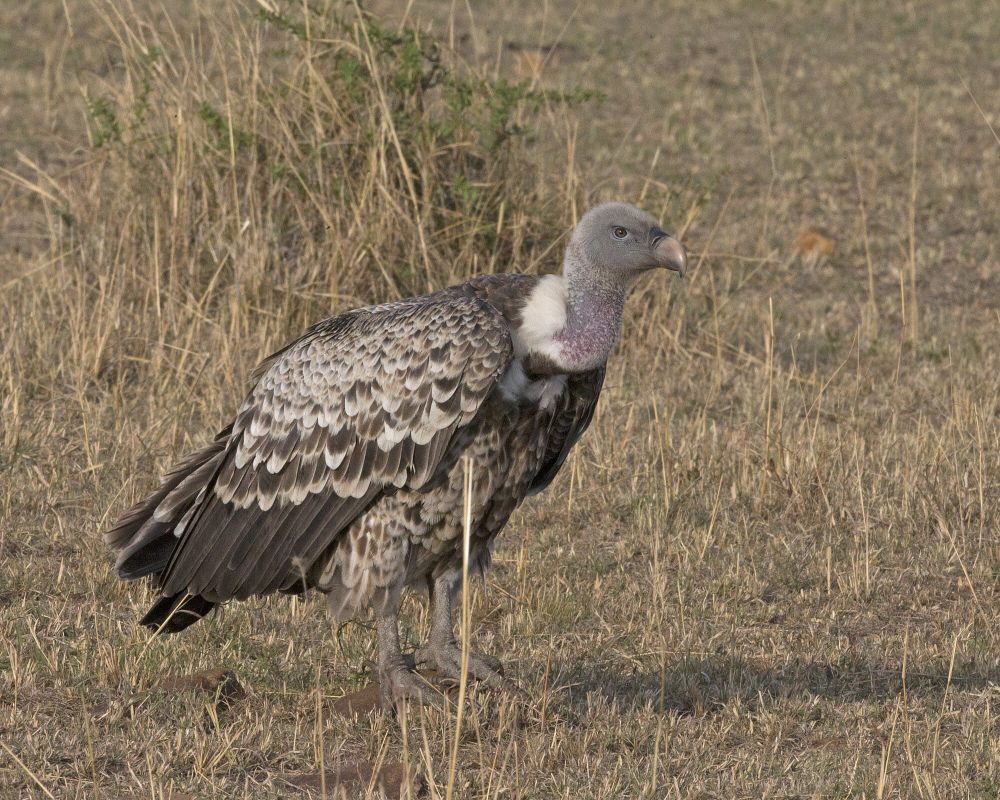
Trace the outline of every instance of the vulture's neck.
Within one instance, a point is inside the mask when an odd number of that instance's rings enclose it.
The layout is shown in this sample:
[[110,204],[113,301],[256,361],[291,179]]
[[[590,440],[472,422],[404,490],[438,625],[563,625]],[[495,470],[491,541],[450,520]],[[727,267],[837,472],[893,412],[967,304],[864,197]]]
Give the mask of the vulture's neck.
[[590,268],[571,244],[566,253],[563,276],[549,275],[539,281],[525,305],[520,331],[521,349],[526,355],[540,357],[561,372],[573,373],[589,371],[604,364],[618,339],[628,286],[608,280],[606,271]]

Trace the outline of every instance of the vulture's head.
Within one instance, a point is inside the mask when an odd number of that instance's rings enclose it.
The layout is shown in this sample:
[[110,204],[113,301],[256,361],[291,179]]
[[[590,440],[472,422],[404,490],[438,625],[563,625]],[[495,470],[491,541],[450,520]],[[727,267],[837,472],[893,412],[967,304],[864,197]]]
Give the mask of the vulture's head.
[[628,284],[641,273],[657,268],[669,269],[683,276],[687,262],[686,251],[679,241],[659,227],[658,221],[649,214],[627,203],[609,202],[594,207],[583,216],[573,232],[568,248],[586,268],[603,272]]

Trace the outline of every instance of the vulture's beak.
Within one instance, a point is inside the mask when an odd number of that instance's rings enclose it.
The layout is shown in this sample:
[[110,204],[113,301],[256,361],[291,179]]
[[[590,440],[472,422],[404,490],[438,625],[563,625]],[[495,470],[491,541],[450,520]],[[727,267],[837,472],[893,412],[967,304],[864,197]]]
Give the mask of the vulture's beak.
[[676,272],[683,278],[686,271],[687,263],[687,256],[686,251],[682,244],[673,237],[658,227],[653,227],[650,232],[650,240],[658,265]]

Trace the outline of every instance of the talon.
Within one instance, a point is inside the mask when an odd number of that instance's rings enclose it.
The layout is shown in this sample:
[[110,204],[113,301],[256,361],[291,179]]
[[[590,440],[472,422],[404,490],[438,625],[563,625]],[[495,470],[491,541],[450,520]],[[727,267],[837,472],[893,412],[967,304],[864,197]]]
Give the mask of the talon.
[[[462,666],[462,651],[455,642],[445,645],[429,645],[416,651],[415,662],[419,669],[434,670],[441,678],[456,684],[461,680]],[[492,656],[476,653],[469,653],[467,657],[467,677],[493,688],[501,688],[510,691],[518,691],[514,682],[504,677],[504,670],[500,660]]]
[[411,701],[423,706],[441,709],[444,705],[444,698],[434,687],[416,673],[408,669],[405,665],[401,664],[380,673],[379,679],[381,702],[384,709],[389,712],[396,712],[401,704],[406,701]]

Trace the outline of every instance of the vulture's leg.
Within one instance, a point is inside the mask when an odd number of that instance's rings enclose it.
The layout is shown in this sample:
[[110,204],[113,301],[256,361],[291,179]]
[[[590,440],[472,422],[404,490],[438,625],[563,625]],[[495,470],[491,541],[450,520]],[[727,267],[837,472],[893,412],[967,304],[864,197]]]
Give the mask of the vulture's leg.
[[[431,629],[427,644],[415,652],[417,668],[433,669],[442,677],[457,681],[461,679],[462,651],[455,638],[452,621],[452,611],[457,587],[461,579],[461,571],[454,571],[440,575],[429,584],[431,609]],[[468,676],[492,686],[505,685],[501,662],[494,657],[470,652],[468,656]]]
[[438,707],[442,706],[442,696],[420,676],[412,671],[401,653],[398,629],[398,602],[393,608],[378,612],[376,616],[376,626],[378,649],[378,674],[382,707],[391,712],[401,701],[410,700],[426,705]]

